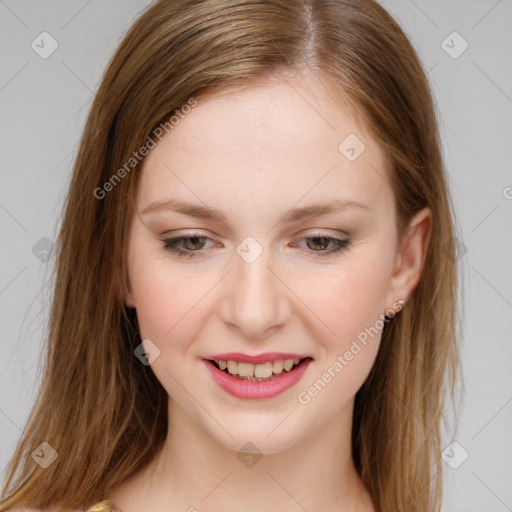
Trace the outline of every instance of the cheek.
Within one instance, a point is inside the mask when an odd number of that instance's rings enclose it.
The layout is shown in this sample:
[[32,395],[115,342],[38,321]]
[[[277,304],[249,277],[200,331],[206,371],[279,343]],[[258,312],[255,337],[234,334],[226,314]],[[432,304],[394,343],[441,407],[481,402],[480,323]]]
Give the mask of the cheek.
[[[320,282],[315,278],[317,293],[306,293],[307,287],[302,289],[304,300],[315,314],[309,313],[311,321],[322,326],[321,331],[315,331],[315,339],[319,356],[314,368],[314,375],[301,386],[297,399],[300,404],[307,405],[312,417],[318,414],[319,421],[337,413],[341,407],[353,398],[368,376],[379,350],[382,330],[385,325],[383,303],[387,286],[386,273],[377,266],[365,264],[358,268],[340,268],[328,278]],[[317,316],[323,321],[312,320]]]
[[294,290],[308,308],[303,309],[312,318],[317,317],[315,323],[321,327],[321,335],[327,345],[332,345],[338,348],[345,346],[364,329],[373,326],[377,320],[384,318],[385,307],[384,305],[389,283],[389,275],[382,266],[371,263],[369,259],[362,259],[355,264],[342,264],[332,267],[331,271],[308,276],[301,276],[295,280]]
[[202,314],[202,303],[201,298],[205,296],[214,283],[209,284],[209,279],[196,279],[193,274],[186,274],[170,261],[166,255],[155,257],[153,247],[151,255],[141,250],[129,260],[130,280],[132,284],[132,293],[136,306],[141,339],[149,338],[157,344],[161,351],[180,349],[180,339],[185,344],[187,340],[194,339],[200,326],[199,318]]

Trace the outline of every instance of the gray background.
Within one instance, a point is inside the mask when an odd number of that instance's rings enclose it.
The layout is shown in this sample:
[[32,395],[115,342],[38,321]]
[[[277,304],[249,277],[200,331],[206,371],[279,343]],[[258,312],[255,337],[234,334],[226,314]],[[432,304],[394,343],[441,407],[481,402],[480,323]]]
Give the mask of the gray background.
[[[445,436],[443,449],[454,440],[459,444],[444,451],[446,466],[444,512],[512,511],[512,328],[512,171],[512,0],[386,0],[381,3],[398,19],[418,51],[431,79],[438,106],[445,155],[458,218],[459,260],[464,282],[465,317],[462,350],[466,389],[458,431]],[[3,470],[24,427],[40,378],[38,359],[48,309],[49,291],[46,285],[49,269],[44,252],[55,238],[61,206],[86,115],[105,66],[129,24],[149,2],[145,0],[90,0],[30,1],[0,0],[0,37],[2,57],[0,72],[0,141],[1,147],[0,228],[1,257],[0,284],[1,343],[0,374],[0,466]],[[45,60],[30,46],[44,30],[58,42],[58,49]],[[465,39],[470,47],[460,55]]]

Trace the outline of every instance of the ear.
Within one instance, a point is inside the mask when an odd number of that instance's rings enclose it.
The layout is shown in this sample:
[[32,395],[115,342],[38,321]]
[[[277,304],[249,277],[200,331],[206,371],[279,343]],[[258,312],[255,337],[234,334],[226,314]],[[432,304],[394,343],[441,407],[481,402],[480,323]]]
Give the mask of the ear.
[[432,226],[432,214],[430,208],[426,207],[414,215],[409,223],[403,238],[400,242],[390,283],[389,291],[385,305],[389,308],[400,299],[407,303],[410,296],[418,284],[420,280],[431,236]]

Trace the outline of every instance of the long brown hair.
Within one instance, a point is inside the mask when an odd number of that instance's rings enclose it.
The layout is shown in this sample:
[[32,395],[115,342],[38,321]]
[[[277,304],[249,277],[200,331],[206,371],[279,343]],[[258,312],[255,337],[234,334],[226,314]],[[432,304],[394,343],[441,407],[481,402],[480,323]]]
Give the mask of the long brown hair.
[[[23,435],[9,464],[0,510],[22,505],[34,508],[85,508],[105,498],[113,487],[148,464],[160,450],[167,434],[167,394],[150,369],[133,355],[140,341],[135,313],[123,303],[124,292],[129,289],[125,262],[128,227],[133,215],[139,162],[114,182],[113,177],[147,141],[154,129],[189,102],[250,86],[269,77],[290,75],[306,68],[325,83],[335,98],[348,103],[388,156],[390,181],[396,202],[399,234],[404,235],[408,220],[424,206],[432,208],[432,231],[422,277],[405,308],[384,327],[379,353],[368,378],[356,396],[353,427],[353,458],[379,512],[439,512],[442,495],[441,426],[446,392],[453,398],[459,374],[456,245],[454,216],[442,154],[434,101],[424,70],[410,42],[394,19],[373,0],[175,0],[157,2],[148,7],[130,28],[107,67],[87,120],[73,171],[56,248],[55,277],[41,388]],[[43,469],[30,455],[44,441],[58,453],[55,462]]]

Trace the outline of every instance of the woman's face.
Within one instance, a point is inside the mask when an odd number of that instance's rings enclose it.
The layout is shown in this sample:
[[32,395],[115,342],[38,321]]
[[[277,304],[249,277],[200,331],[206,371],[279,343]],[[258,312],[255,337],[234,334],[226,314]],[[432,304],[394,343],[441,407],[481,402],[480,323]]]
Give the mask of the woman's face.
[[[136,308],[144,349],[148,350],[152,370],[175,403],[206,433],[224,446],[237,450],[249,440],[263,453],[278,452],[306,438],[337,419],[351,417],[354,397],[369,373],[378,351],[385,314],[391,317],[416,284],[414,252],[404,260],[400,257],[392,190],[387,183],[384,153],[341,107],[336,105],[314,81],[271,83],[200,102],[153,148],[143,162],[137,199],[139,214],[132,219],[127,263],[131,286],[127,304]],[[229,370],[273,376],[268,385],[229,375]],[[305,358],[305,362],[288,372],[279,361]],[[244,364],[228,363],[227,372],[213,366],[209,359],[229,360]],[[261,364],[253,367],[246,361],[263,354]],[[165,247],[166,238],[182,238]],[[189,214],[177,210],[186,205]]]

